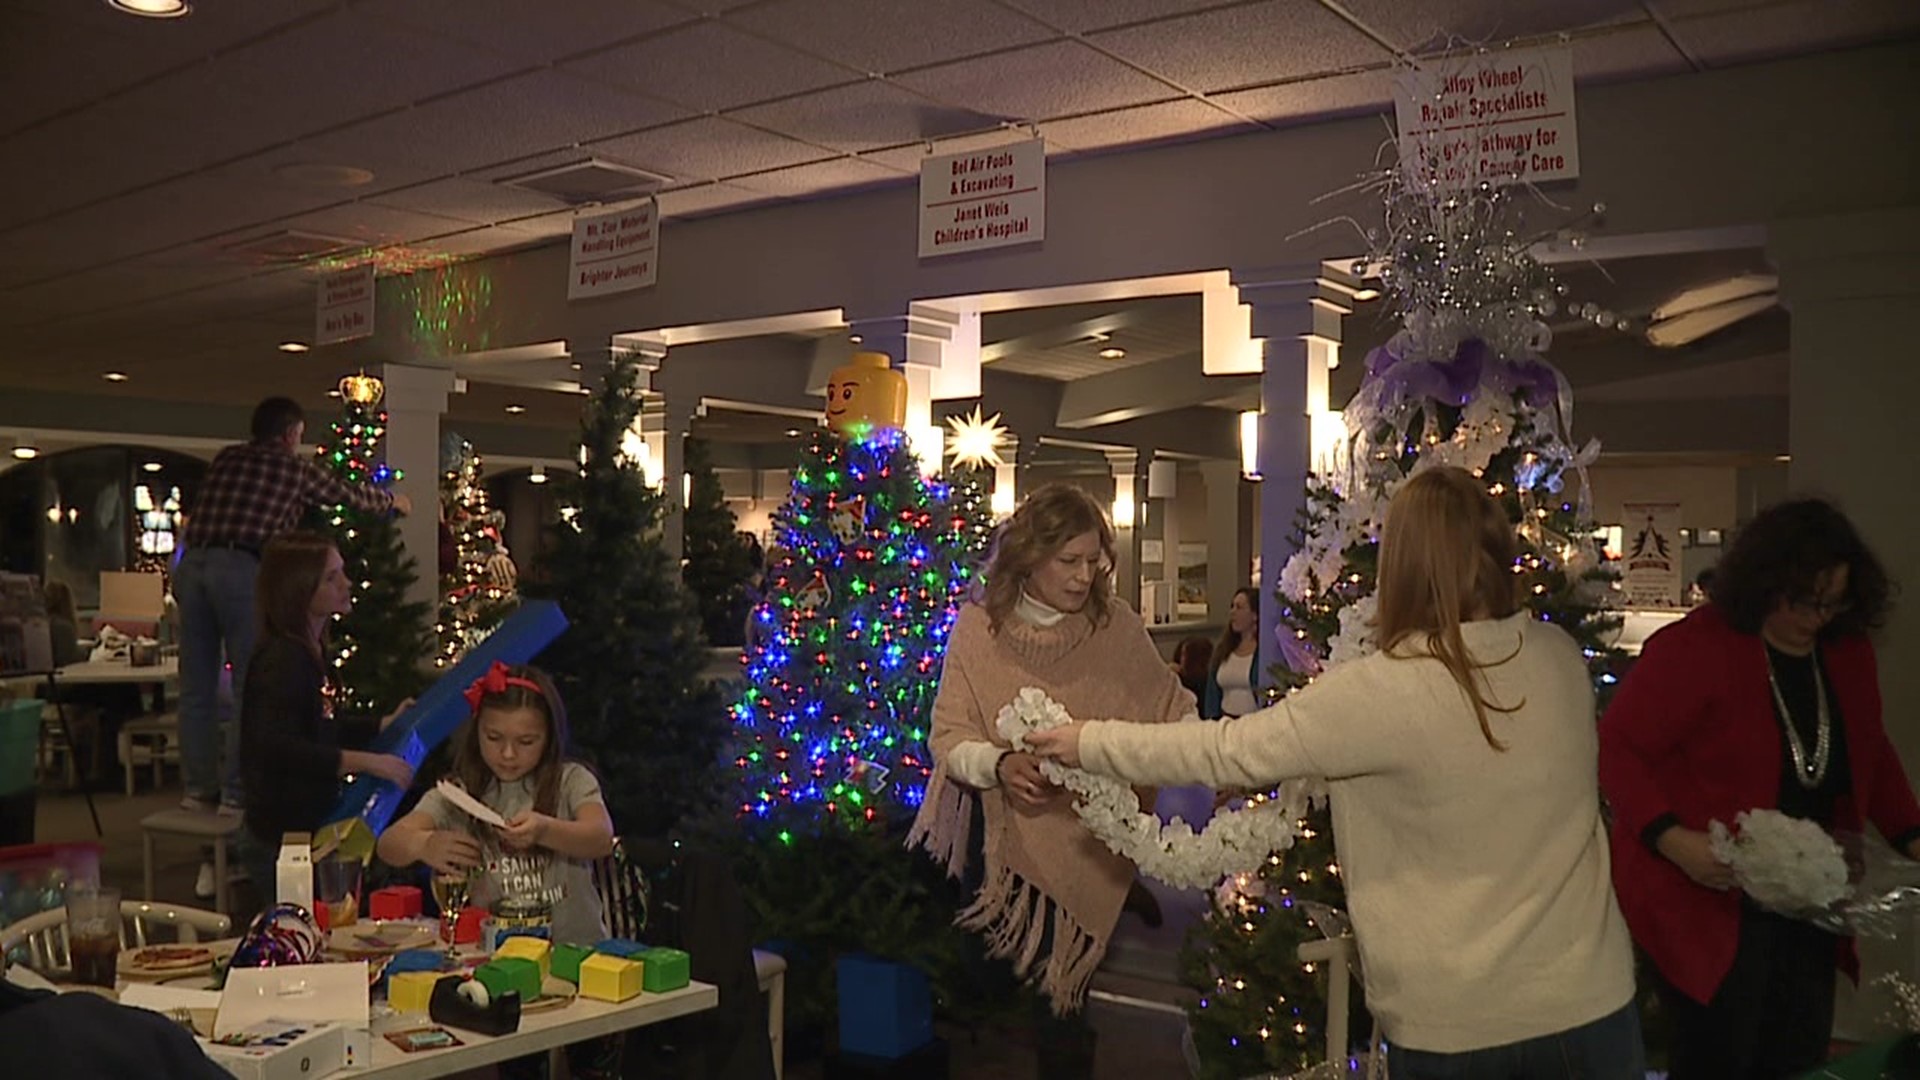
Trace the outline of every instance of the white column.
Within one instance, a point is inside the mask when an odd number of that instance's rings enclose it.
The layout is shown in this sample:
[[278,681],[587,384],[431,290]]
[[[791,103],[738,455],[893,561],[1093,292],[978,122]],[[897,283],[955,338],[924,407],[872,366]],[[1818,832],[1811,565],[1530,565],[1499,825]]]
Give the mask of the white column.
[[980,392],[979,368],[980,336],[978,312],[958,312],[929,304],[913,303],[906,315],[849,316],[849,334],[860,341],[851,343],[854,350],[884,352],[907,377],[908,396],[904,427],[925,470],[940,470],[944,428],[932,419],[932,401],[978,397]]
[[1137,611],[1140,607],[1140,558],[1145,496],[1143,480],[1146,459],[1137,449],[1105,451],[1114,485],[1114,497],[1109,509],[1116,532],[1116,563],[1113,577],[1115,593]]
[[1208,565],[1207,580],[1207,620],[1213,623],[1225,624],[1234,592],[1249,584],[1252,558],[1251,484],[1245,480],[1239,461],[1208,461],[1201,463],[1200,470],[1206,488]]
[[446,411],[448,394],[465,388],[449,369],[386,364],[380,373],[385,386],[384,406],[389,416],[384,448],[386,464],[404,474],[393,489],[410,500],[414,511],[397,522],[403,545],[416,562],[419,574],[406,599],[426,604],[430,612],[438,609],[438,481],[440,474],[440,420]]
[[[1342,294],[1321,281],[1322,266],[1317,264],[1233,274],[1241,301],[1250,308],[1250,334],[1260,343],[1262,407],[1258,433],[1260,475],[1260,642],[1272,642],[1280,614],[1274,591],[1280,571],[1294,549],[1293,534],[1304,499],[1305,482],[1312,463],[1312,417],[1328,411],[1328,370],[1337,365],[1342,319],[1350,310]],[[1258,674],[1263,686],[1271,682],[1264,670]]]
[[1161,622],[1178,621],[1179,552],[1180,536],[1177,518],[1178,465],[1174,459],[1159,456],[1157,452],[1148,466],[1143,540],[1159,544],[1159,559],[1142,559],[1142,603],[1144,612],[1150,591],[1157,590],[1157,598],[1153,614]]
[[1002,464],[995,467],[993,487],[990,507],[996,522],[1003,519],[1017,509],[1020,500],[1026,493],[1025,489],[1024,466],[1022,460],[1023,447],[1020,436],[1009,434],[1004,439],[999,449]]

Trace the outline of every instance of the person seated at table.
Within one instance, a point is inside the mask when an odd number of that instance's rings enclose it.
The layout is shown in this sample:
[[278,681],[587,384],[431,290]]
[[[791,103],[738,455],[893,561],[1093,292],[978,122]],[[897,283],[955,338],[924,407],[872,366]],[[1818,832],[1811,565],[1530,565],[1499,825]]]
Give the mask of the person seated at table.
[[[406,788],[412,783],[413,768],[399,756],[343,748],[328,681],[326,630],[335,616],[350,612],[352,592],[342,558],[330,539],[310,532],[294,532],[272,539],[262,552],[256,597],[260,633],[247,670],[240,716],[240,751],[243,781],[249,794],[243,830],[236,847],[265,905],[274,903],[275,862],[285,832],[311,832],[324,823],[338,799],[342,776],[366,772]],[[408,704],[404,702],[378,724],[383,729]]]
[[[109,765],[118,765],[117,736],[125,722],[143,711],[139,687],[125,684],[62,684],[56,681],[51,689],[52,699],[68,707],[65,714],[69,738],[78,748],[84,744],[87,778],[96,779],[104,758]],[[62,581],[48,580],[42,588],[48,615],[53,665],[58,669],[87,661],[89,653],[80,641],[76,602],[71,586]]]
[[[605,914],[591,875],[591,861],[611,855],[616,834],[597,779],[589,768],[568,758],[569,738],[564,705],[549,676],[535,667],[496,663],[465,691],[472,715],[455,737],[453,776],[459,785],[506,821],[475,838],[474,829],[487,829],[439,790],[427,791],[416,808],[381,835],[376,854],[392,866],[423,862],[442,876],[471,876],[484,867],[471,892],[472,903],[482,906],[507,896],[549,905],[553,941],[588,945],[609,936]],[[617,1076],[620,1072],[622,1041],[618,1035],[586,1040],[566,1048],[572,1076],[586,1080]],[[503,1063],[500,1074],[507,1080],[544,1077],[547,1059],[543,1053]]]

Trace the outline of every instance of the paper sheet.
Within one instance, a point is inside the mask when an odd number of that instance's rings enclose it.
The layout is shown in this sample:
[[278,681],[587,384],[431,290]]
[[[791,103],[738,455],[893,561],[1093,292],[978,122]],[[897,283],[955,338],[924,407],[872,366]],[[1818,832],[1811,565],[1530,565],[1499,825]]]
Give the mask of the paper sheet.
[[475,798],[462,788],[448,780],[442,780],[436,786],[436,791],[459,808],[481,822],[498,827],[504,827],[507,823],[498,813]]

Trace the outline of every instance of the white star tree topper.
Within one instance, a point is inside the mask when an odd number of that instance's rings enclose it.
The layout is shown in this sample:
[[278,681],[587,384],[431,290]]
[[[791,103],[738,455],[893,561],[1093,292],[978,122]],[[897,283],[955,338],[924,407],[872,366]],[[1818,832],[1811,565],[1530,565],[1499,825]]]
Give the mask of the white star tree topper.
[[1001,414],[997,413],[984,419],[980,408],[977,404],[970,414],[962,416],[948,416],[945,421],[952,433],[948,443],[948,454],[956,468],[966,469],[996,467],[1005,463],[997,451],[1006,439],[1009,430],[1000,424]]

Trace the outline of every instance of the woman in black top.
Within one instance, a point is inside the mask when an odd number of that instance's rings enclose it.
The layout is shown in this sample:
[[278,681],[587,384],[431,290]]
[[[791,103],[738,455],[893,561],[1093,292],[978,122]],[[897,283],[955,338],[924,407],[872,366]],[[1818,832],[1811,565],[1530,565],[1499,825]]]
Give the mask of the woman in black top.
[[[407,788],[414,770],[400,757],[341,748],[325,660],[326,629],[333,617],[349,612],[352,588],[340,555],[328,538],[298,531],[270,540],[262,554],[255,595],[261,626],[246,676],[241,715],[241,765],[246,801],[247,837],[240,854],[266,903],[273,903],[274,865],[284,832],[316,830],[337,800],[343,775],[369,772]],[[382,729],[394,718],[390,715],[379,722]]]

